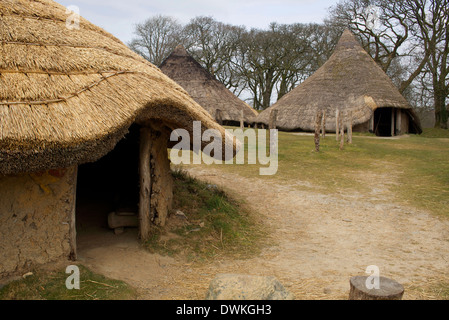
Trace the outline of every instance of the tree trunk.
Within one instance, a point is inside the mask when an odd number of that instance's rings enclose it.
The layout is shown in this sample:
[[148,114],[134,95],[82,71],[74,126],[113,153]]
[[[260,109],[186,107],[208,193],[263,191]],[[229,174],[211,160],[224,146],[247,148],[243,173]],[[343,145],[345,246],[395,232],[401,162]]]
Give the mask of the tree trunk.
[[367,286],[367,279],[370,283],[368,276],[356,276],[350,278],[350,287],[349,300],[401,300],[403,296],[404,290],[403,286],[394,280],[383,277],[379,277],[379,285],[377,289],[374,285],[372,288]]
[[435,88],[434,96],[435,118],[435,128],[440,128],[447,129],[447,121],[448,119],[447,112],[445,104],[446,99],[445,98],[444,93],[440,93],[440,90],[436,89]]

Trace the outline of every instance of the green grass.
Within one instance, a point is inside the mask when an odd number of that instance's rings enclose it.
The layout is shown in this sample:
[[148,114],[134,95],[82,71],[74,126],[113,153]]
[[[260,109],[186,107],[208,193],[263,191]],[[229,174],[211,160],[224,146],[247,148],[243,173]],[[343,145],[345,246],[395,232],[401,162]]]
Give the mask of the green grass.
[[[315,152],[313,136],[298,135],[291,133],[279,132],[279,167],[275,176],[259,176],[260,164],[250,165],[210,165],[216,168],[244,176],[270,180],[280,183],[308,182],[314,191],[326,193],[341,192],[369,192],[378,179],[394,180],[395,184],[389,184],[388,188],[397,201],[423,209],[445,218],[449,217],[449,130],[435,129],[425,129],[422,135],[412,135],[398,139],[384,139],[376,138],[371,135],[355,134],[351,145],[345,144],[344,150],[340,150],[333,134],[321,140],[320,152]],[[261,225],[250,212],[243,201],[215,186],[197,180],[178,170],[173,172],[175,185],[174,208],[186,213],[187,220],[175,220],[164,229],[157,229],[152,239],[146,243],[146,247],[151,251],[174,256],[180,254],[193,261],[199,262],[225,256],[242,258],[249,257],[260,252],[266,232]],[[64,270],[47,273],[35,271],[32,276],[11,283],[0,290],[0,299],[35,300],[43,299],[76,300],[95,300],[136,299],[136,291],[124,283],[98,275],[80,265],[81,277],[81,290],[68,290],[65,286],[65,281],[69,275]],[[443,299],[449,298],[449,288],[447,284],[441,283],[435,288]],[[300,188],[306,188],[303,183]]]
[[0,300],[128,300],[137,298],[137,294],[135,290],[124,282],[107,278],[101,275],[94,273],[82,265],[78,265],[80,272],[80,289],[67,289],[66,284],[66,279],[72,274],[66,274],[65,269],[59,271],[45,272],[41,270],[35,270],[33,274],[23,279],[12,281],[0,290]]
[[174,208],[183,212],[188,219],[180,218],[172,215],[167,226],[163,229],[156,229],[152,238],[145,245],[150,251],[173,256],[180,254],[185,256],[191,261],[202,262],[219,256],[250,257],[258,252],[264,233],[263,228],[255,222],[254,217],[250,214],[243,201],[238,201],[232,198],[217,186],[196,180],[181,170],[174,170],[173,174],[174,180]]
[[[335,140],[335,135],[327,135],[325,139],[321,139],[319,152],[314,152],[314,138],[310,135],[301,135],[285,132],[279,132],[279,167],[277,173],[272,176],[259,176],[260,164],[251,165],[245,164],[222,165],[214,164],[210,166],[247,177],[275,180],[280,183],[286,183],[298,181],[307,182],[318,192],[332,193],[339,192],[370,192],[377,179],[383,179],[390,180],[395,183],[388,184],[388,188],[398,201],[428,210],[437,215],[449,217],[449,140],[444,138],[449,137],[449,131],[441,129],[425,129],[422,135],[412,135],[395,139],[382,139],[369,134],[354,134],[352,145],[345,144],[343,150],[339,150],[339,144]],[[247,152],[247,144],[244,151]]]
[[438,128],[426,128],[421,135],[421,137],[428,138],[449,138],[449,130],[446,130]]

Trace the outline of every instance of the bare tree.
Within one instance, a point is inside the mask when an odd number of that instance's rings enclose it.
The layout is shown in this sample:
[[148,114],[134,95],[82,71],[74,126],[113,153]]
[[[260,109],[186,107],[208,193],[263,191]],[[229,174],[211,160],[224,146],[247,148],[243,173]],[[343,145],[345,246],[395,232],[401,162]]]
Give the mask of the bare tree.
[[449,0],[406,0],[411,21],[414,25],[413,31],[422,42],[425,51],[428,57],[426,63],[429,73],[432,85],[435,114],[435,127],[441,127],[447,129],[447,125],[448,117],[446,107],[446,100],[449,94],[449,62],[448,58],[449,50]]
[[231,61],[236,56],[237,44],[241,38],[243,33],[246,31],[244,27],[235,26],[217,21],[211,17],[200,16],[191,20],[183,29],[182,34],[185,45],[188,50],[196,60],[228,88],[236,91],[240,84],[240,80],[233,71]]
[[141,55],[146,59],[157,66],[159,66],[163,61],[174,49],[181,41],[181,33],[182,27],[176,20],[171,17],[158,15],[136,25],[134,33],[136,37],[132,39],[128,46],[133,50]]
[[[341,28],[346,27],[353,31],[359,38],[364,48],[386,73],[390,75],[397,84],[400,92],[404,92],[414,79],[419,75],[426,63],[427,57],[424,51],[420,49],[420,45],[414,45],[410,31],[410,23],[406,6],[404,1],[374,0],[345,0],[330,8],[330,21]],[[408,76],[394,79],[394,72],[390,73],[392,67],[398,67],[401,63],[394,63],[399,59],[406,57],[411,58],[414,63],[407,66],[414,69],[407,71]]]
[[435,113],[435,126],[447,127],[446,99],[449,93],[448,82],[448,27],[449,5],[448,0],[404,0],[400,1],[378,0],[344,0],[330,9],[330,19],[335,25],[346,26],[358,35],[365,48],[373,58],[395,81],[401,93],[413,96],[413,82],[417,83],[416,87],[421,89],[428,86],[421,86],[430,79]]

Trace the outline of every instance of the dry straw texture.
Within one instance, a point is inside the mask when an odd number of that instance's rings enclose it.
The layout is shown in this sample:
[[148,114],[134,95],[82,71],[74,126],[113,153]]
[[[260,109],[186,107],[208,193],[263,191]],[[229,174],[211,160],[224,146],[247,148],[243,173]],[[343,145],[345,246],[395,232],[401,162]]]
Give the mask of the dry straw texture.
[[186,50],[182,45],[178,45],[175,49],[165,60],[160,67],[161,71],[167,75],[186,90],[192,97],[196,101],[214,117],[217,109],[221,110],[222,120],[239,122],[241,117],[241,112],[243,109],[244,123],[252,123],[258,113],[247,104],[236,96],[196,61]]
[[225,136],[225,130],[178,85],[166,76],[157,68],[132,51],[117,39],[100,28],[81,18],[78,29],[67,28],[67,19],[72,15],[64,7],[51,0],[0,0],[0,174],[7,174],[36,171],[56,167],[64,167],[96,160],[111,150],[124,135],[132,122],[143,123],[149,119],[158,119],[169,127],[191,129],[193,119],[202,121],[203,129],[216,128]]
[[255,122],[268,124],[271,110],[278,110],[276,124],[278,129],[285,130],[296,130],[313,131],[314,129],[317,112],[321,110],[326,110],[326,130],[335,131],[335,119],[336,109],[340,110],[341,114],[346,115],[352,112],[354,125],[365,123],[370,119],[375,109],[385,107],[392,107],[406,109],[420,132],[420,126],[418,120],[406,99],[400,93],[391,80],[377,64],[361,46],[349,30],[345,30],[340,39],[334,52],[327,62],[305,81],[300,85],[284,96],[271,107],[260,113]]

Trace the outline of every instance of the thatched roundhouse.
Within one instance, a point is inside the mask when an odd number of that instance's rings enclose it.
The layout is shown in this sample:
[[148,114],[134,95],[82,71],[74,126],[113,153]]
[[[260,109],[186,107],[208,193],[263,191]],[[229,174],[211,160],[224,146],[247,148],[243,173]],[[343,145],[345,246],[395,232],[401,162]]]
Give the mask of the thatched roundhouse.
[[349,30],[345,30],[329,60],[311,76],[268,108],[259,114],[256,123],[269,125],[270,115],[276,115],[276,129],[290,131],[314,131],[318,111],[325,111],[326,120],[326,131],[335,132],[337,108],[346,123],[352,117],[353,130],[364,132],[370,131],[383,136],[389,136],[407,133],[422,133],[418,118],[407,101],[400,93],[391,80],[386,74],[361,46]]
[[163,225],[172,200],[172,186],[167,147],[171,130],[181,128],[191,132],[195,120],[201,121],[203,130],[218,129],[223,149],[230,144],[235,153],[237,142],[225,138],[228,133],[177,84],[144,59],[130,50],[121,41],[81,17],[78,25],[71,25],[72,13],[66,13],[66,8],[50,0],[1,0],[0,5],[0,268],[0,278],[36,265],[70,257],[76,259],[76,217],[81,201],[89,198],[98,199],[106,194],[120,205],[127,206],[125,194],[132,194],[131,205],[137,205],[140,238],[146,239],[151,224]]
[[160,67],[161,71],[183,87],[197,103],[198,103],[214,117],[217,122],[227,125],[238,125],[243,117],[243,122],[248,125],[253,122],[258,113],[246,103],[237,97],[193,58],[182,45],[178,45],[175,49],[163,62]]

